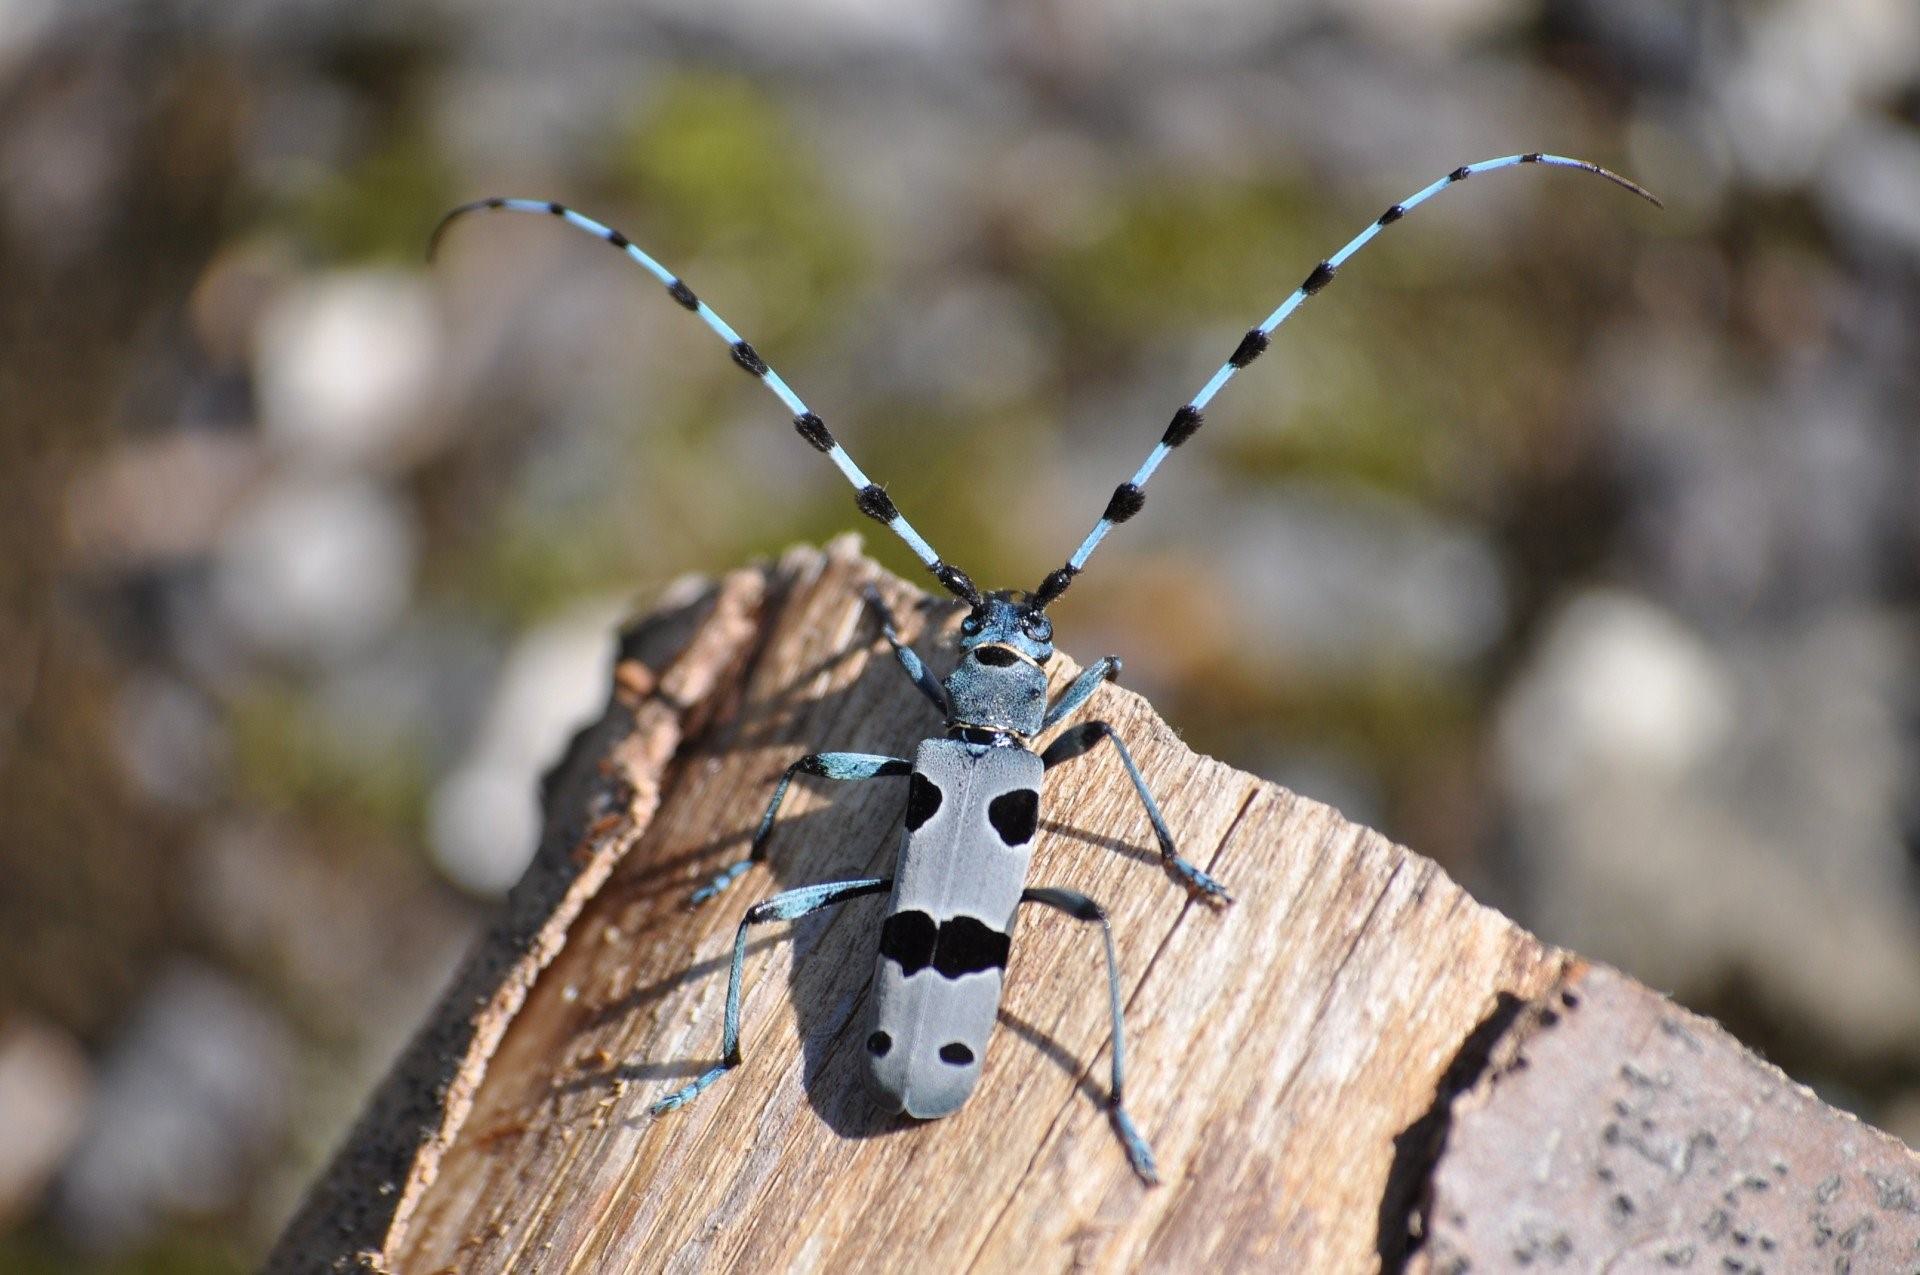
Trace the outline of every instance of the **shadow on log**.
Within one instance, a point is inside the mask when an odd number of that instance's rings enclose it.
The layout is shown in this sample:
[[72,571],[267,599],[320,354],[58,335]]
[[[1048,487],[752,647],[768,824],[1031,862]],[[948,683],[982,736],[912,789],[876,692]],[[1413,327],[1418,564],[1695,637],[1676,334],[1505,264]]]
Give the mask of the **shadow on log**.
[[[883,900],[860,900],[754,941],[743,996],[745,1063],[688,1108],[654,1119],[646,1104],[716,1061],[732,932],[747,905],[780,887],[886,873],[900,832],[900,786],[796,784],[763,864],[713,905],[689,910],[687,894],[743,849],[784,764],[819,748],[906,755],[939,724],[878,642],[858,589],[875,580],[941,669],[931,630],[954,617],[862,558],[851,539],[728,576],[642,622],[627,636],[609,708],[549,778],[547,830],[535,862],[433,1016],[384,1082],[269,1257],[271,1271],[1300,1270],[1908,1270],[1920,1256],[1920,1163],[1902,1145],[1819,1103],[1709,1024],[1621,977],[1550,948],[1470,898],[1432,864],[1322,806],[1186,750],[1141,698],[1109,684],[1086,707],[1128,739],[1186,854],[1236,892],[1224,912],[1194,902],[1166,873],[1117,755],[1094,754],[1050,776],[1031,880],[1088,892],[1112,912],[1128,1018],[1129,1106],[1154,1145],[1166,1184],[1149,1190],[1132,1175],[1104,1111],[1108,1022],[1101,953],[1085,927],[1045,913],[1027,917],[1015,940],[1004,1011],[979,1090],[957,1116],[924,1125],[882,1115],[865,1096],[859,1033]],[[1077,671],[1063,655],[1051,671],[1056,690]]]

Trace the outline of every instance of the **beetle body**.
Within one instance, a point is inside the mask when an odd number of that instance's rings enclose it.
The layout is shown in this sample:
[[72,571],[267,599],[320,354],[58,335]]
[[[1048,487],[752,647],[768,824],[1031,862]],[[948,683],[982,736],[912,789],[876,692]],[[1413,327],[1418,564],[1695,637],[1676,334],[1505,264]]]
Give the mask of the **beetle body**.
[[1044,765],[1038,755],[1017,743],[995,744],[945,737],[920,744],[909,784],[905,821],[886,918],[882,924],[872,992],[872,1019],[866,1042],[874,1091],[889,1106],[920,1119],[949,1115],[964,1103],[978,1079],[997,1013],[1016,913],[1026,883]]
[[1016,914],[1027,879],[1045,764],[1025,743],[1044,725],[1052,632],[1044,615],[1014,595],[990,594],[960,624],[960,660],[942,685],[948,734],[920,744],[911,772],[892,892],[881,932],[872,993],[872,1023],[866,1041],[874,1090],[884,1103],[919,1119],[949,1115],[964,1103],[978,1079],[997,1012]]
[[1049,705],[1046,666],[1055,653],[1046,609],[1066,591],[1111,529],[1142,511],[1147,483],[1169,456],[1198,433],[1213,397],[1268,348],[1273,331],[1334,280],[1355,253],[1422,203],[1477,174],[1529,164],[1574,169],[1604,177],[1658,204],[1646,191],[1594,163],[1532,152],[1461,166],[1388,209],[1305,278],[1265,320],[1246,332],[1224,364],[1175,414],[1139,468],[1115,489],[1102,514],[1076,550],[1031,593],[982,593],[966,573],[941,558],[778,373],[681,279],[617,231],[558,203],[494,197],[457,208],[434,231],[433,244],[454,218],[480,209],[548,214],[599,238],[641,266],[728,345],[733,361],[782,402],[802,440],[833,463],[854,490],[857,508],[900,538],[945,590],[970,608],[959,626],[957,665],[944,681],[934,679],[916,652],[900,641],[885,607],[871,590],[867,597],[903,670],[944,719],[945,733],[920,745],[913,759],[831,752],[807,754],[787,767],[774,790],[747,857],[729,866],[692,897],[696,904],[715,897],[763,859],[779,807],[797,774],[843,781],[906,777],[905,828],[894,877],[833,882],[787,889],[749,907],[735,934],[720,1064],[653,1104],[657,1114],[686,1104],[740,1062],[740,1000],[749,926],[792,919],[860,897],[887,894],[866,1033],[871,1080],[883,1103],[917,1117],[939,1117],[959,1109],[976,1085],[997,1011],[1016,913],[1021,903],[1037,903],[1102,927],[1111,1018],[1111,1085],[1107,1106],[1136,1173],[1155,1182],[1154,1160],[1122,1104],[1124,1061],[1121,988],[1113,936],[1104,909],[1076,890],[1025,886],[1044,774],[1109,740],[1128,773],[1172,876],[1209,903],[1228,901],[1221,884],[1175,852],[1173,835],[1123,741],[1102,721],[1066,727],[1038,752],[1032,742],[1073,714],[1121,667],[1112,655],[1096,661]]

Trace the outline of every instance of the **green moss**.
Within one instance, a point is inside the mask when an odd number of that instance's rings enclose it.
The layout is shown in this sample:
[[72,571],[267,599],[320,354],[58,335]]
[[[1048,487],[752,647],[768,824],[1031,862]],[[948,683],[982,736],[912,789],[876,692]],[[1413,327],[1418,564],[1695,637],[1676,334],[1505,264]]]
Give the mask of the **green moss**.
[[715,305],[760,346],[786,342],[839,302],[863,271],[864,255],[861,233],[847,209],[830,191],[816,161],[776,100],[752,82],[723,74],[687,72],[666,77],[611,147],[610,174],[615,199],[636,209],[642,231],[672,268],[694,257],[724,263],[731,279],[752,281],[750,296],[713,296]]
[[[1032,490],[1037,438],[1043,437],[1051,422],[1039,405],[1004,404],[983,415],[943,411],[924,402],[870,400],[844,432],[865,470],[888,489],[907,518],[941,553],[970,574],[983,588],[1030,587],[1070,546],[1038,542],[1018,503],[1019,494]],[[896,573],[938,592],[914,556],[881,525],[856,512],[850,491],[836,481],[809,502],[743,512],[725,530],[744,532],[717,551],[717,561],[733,561],[776,550],[798,540],[820,541],[851,530],[863,534],[868,551]],[[795,466],[821,464],[811,453],[799,453]],[[1085,510],[1089,526],[1098,509]],[[787,445],[791,440],[776,439],[769,445]]]
[[235,784],[244,803],[299,815],[336,827],[360,825],[390,833],[418,836],[425,806],[427,781],[422,749],[405,745],[375,750],[365,740],[340,738],[315,719],[310,703],[289,686],[261,686],[232,703],[228,709],[235,761]]
[[604,518],[593,516],[607,508],[602,502],[582,507],[587,519],[562,527],[535,527],[523,521],[483,540],[478,553],[462,562],[452,586],[463,599],[504,628],[517,630],[552,616],[579,599],[599,591],[632,586],[634,578],[612,528]]
[[0,1236],[0,1270],[12,1275],[241,1275],[249,1266],[229,1245],[185,1227],[124,1255],[112,1257],[82,1257],[65,1244],[33,1230]]
[[341,171],[327,170],[271,218],[288,226],[299,240],[325,260],[337,263],[394,262],[415,265],[421,262],[430,230],[454,202],[455,180],[451,166],[424,127],[415,125],[386,130],[377,144]]
[[1311,367],[1314,383],[1296,409],[1269,429],[1232,432],[1217,444],[1231,467],[1252,477],[1323,473],[1428,500],[1446,501],[1459,463],[1507,470],[1528,466],[1569,410],[1565,369],[1575,354],[1561,329],[1523,322],[1527,304],[1498,287],[1467,292],[1446,284],[1416,291],[1360,285],[1342,296],[1342,315],[1288,336],[1306,350],[1293,365]]
[[1119,193],[1095,234],[1068,244],[1033,264],[1035,277],[1064,329],[1080,338],[1102,341],[1201,322],[1250,324],[1262,316],[1251,312],[1262,300],[1249,295],[1249,278],[1259,276],[1250,263],[1270,261],[1301,262],[1301,275],[1317,256],[1306,233],[1317,229],[1306,213],[1314,203],[1295,185],[1272,182],[1224,183],[1198,187],[1158,171],[1140,174],[1135,184]]
[[[1334,475],[1426,499],[1445,499],[1460,462],[1501,467],[1527,464],[1540,451],[1540,436],[1569,411],[1565,378],[1580,320],[1526,284],[1528,253],[1515,249],[1490,262],[1459,262],[1442,230],[1382,240],[1327,293],[1286,325],[1272,354],[1220,401],[1216,421],[1257,412],[1260,428],[1215,431],[1213,446],[1231,469],[1252,476]],[[1294,184],[1230,181],[1196,189],[1152,172],[1119,196],[1100,232],[1031,264],[1034,276],[1065,330],[1091,341],[1076,360],[1094,375],[1126,358],[1112,346],[1180,333],[1199,323],[1231,332],[1264,318],[1316,261],[1350,237],[1363,220],[1330,208],[1323,194]],[[1293,374],[1277,406],[1272,385],[1276,362]]]

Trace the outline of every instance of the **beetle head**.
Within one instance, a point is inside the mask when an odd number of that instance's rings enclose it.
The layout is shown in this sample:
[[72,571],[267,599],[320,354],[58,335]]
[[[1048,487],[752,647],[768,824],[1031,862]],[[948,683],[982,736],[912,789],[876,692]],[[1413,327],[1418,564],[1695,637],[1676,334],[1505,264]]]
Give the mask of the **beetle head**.
[[1006,591],[996,591],[983,597],[961,622],[959,644],[961,652],[989,665],[1012,663],[1021,657],[1043,666],[1054,654],[1052,625],[1042,609],[1031,602],[1028,595]]

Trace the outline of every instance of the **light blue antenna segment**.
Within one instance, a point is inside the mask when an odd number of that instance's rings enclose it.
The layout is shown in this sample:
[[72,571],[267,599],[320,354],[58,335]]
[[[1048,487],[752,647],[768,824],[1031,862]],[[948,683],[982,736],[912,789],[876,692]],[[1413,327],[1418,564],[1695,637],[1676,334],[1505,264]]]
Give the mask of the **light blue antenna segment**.
[[541,200],[496,197],[462,205],[446,215],[434,231],[427,251],[430,259],[451,222],[474,211],[508,211],[551,215],[618,248],[660,282],[678,304],[692,312],[729,347],[735,362],[762,382],[792,414],[797,429],[810,445],[827,455],[855,490],[860,510],[886,525],[955,594],[973,603],[979,595],[965,574],[943,562],[929,542],[900,514],[884,491],[870,479],[801,398],[721,316],[695,294],[683,280],[617,230],[561,204]]
[[1385,228],[1442,191],[1472,175],[1525,164],[1578,169],[1605,178],[1658,205],[1660,201],[1639,185],[1595,164],[1565,156],[1533,153],[1506,156],[1459,167],[1391,208],[1320,265],[1261,324],[1249,331],[1228,361],[1220,367],[1178,415],[1172,427],[1121,491],[1133,490],[1123,498],[1119,492],[1107,515],[1101,518],[1067,562],[1066,580],[1078,573],[1113,526],[1139,510],[1146,485],[1165,458],[1200,425],[1200,415],[1227,383],[1266,348],[1269,336],[1313,295],[1330,283],[1338,269]]

